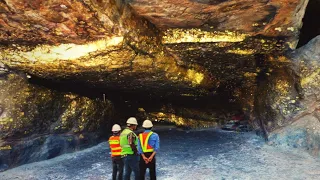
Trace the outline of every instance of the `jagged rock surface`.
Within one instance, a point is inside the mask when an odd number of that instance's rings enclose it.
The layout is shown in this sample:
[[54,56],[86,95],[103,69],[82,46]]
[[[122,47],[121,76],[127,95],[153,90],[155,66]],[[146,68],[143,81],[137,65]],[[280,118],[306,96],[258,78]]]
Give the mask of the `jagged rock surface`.
[[26,76],[12,73],[0,76],[0,84],[1,88],[0,93],[0,162],[1,166],[10,167],[21,164],[54,157],[65,152],[73,151],[83,146],[88,146],[93,144],[97,141],[104,129],[111,125],[107,122],[112,120],[113,108],[110,101],[96,100],[70,93],[62,93],[39,86],[28,83]]
[[318,157],[320,150],[320,122],[319,115],[320,105],[319,101],[320,93],[320,56],[319,52],[320,42],[320,36],[317,36],[306,45],[289,54],[284,64],[270,81],[265,81],[269,83],[261,89],[265,88],[263,94],[266,99],[259,101],[260,107],[260,120],[262,120],[262,124],[269,133],[270,144],[287,145],[293,147],[299,147],[304,148]]
[[4,64],[13,69],[26,72],[33,77],[37,77],[75,83],[81,82],[98,88],[115,89],[127,91],[140,91],[163,96],[169,95],[184,96],[194,96],[229,95],[231,99],[243,104],[243,109],[249,113],[253,112],[254,95],[257,88],[256,77],[261,70],[256,55],[263,54],[272,54],[276,56],[289,48],[295,46],[307,2],[306,0],[259,1],[246,0],[240,1],[229,0],[225,1],[193,1],[183,0],[151,1],[135,0],[131,1],[105,0],[98,0],[72,1],[68,0],[50,1],[7,0],[0,2],[2,17],[0,21],[1,60]]
[[[12,68],[22,70],[36,76],[51,79],[64,79],[89,83],[102,87],[132,90],[139,90],[144,89],[157,90],[163,93],[170,91],[180,94],[196,94],[211,93],[211,89],[229,88],[232,93],[247,73],[256,73],[256,68],[252,54],[267,53],[280,53],[287,48],[285,44],[292,44],[296,41],[307,1],[303,0],[296,2],[284,0],[280,2],[272,1],[257,1],[245,0],[240,2],[231,0],[227,1],[146,1],[135,0],[128,3],[121,1],[92,0],[82,1],[61,0],[57,1],[24,1],[8,0],[1,3],[2,11],[2,18],[0,31],[2,35],[0,41],[8,45],[2,47],[2,61]],[[254,17],[250,12],[255,12]]]

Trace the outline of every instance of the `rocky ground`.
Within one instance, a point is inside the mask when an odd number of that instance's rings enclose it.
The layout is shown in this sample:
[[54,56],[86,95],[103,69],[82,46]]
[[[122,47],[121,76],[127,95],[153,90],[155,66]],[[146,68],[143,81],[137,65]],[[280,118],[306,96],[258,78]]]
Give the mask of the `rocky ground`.
[[[205,130],[183,131],[173,129],[159,132],[161,140],[161,150],[157,157],[157,175],[159,180],[194,179],[192,180],[215,179],[289,179],[318,179],[320,175],[320,160],[299,149],[291,149],[284,147],[275,147],[266,145],[262,139],[253,133],[240,133],[223,131],[218,129]],[[98,180],[111,179],[112,170],[109,155],[110,150],[106,141],[96,146],[76,153],[67,154],[48,160],[25,165],[0,173],[0,180],[13,180],[15,179],[26,180]]]

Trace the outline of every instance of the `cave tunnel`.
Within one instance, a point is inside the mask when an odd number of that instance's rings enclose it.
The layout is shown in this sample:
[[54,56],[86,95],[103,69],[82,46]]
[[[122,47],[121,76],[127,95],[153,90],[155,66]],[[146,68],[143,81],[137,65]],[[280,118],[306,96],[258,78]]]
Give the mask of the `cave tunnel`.
[[[154,89],[132,91],[134,90],[125,90],[120,87],[101,87],[83,82],[78,82],[66,80],[57,81],[34,77],[30,77],[29,81],[30,83],[48,88],[60,92],[70,92],[93,99],[97,99],[101,101],[110,100],[114,106],[115,112],[112,122],[124,125],[127,118],[132,116],[137,117],[140,124],[146,119],[158,120],[166,124],[175,124],[183,128],[208,128],[223,124],[230,120],[233,116],[243,114],[241,104],[232,93],[230,86],[217,89],[214,93],[203,95],[202,94],[196,95],[183,94],[170,90],[166,91]],[[186,119],[181,122],[171,118],[171,115]],[[158,114],[170,114],[165,117],[158,117]],[[105,128],[109,129],[111,124],[107,123]]]

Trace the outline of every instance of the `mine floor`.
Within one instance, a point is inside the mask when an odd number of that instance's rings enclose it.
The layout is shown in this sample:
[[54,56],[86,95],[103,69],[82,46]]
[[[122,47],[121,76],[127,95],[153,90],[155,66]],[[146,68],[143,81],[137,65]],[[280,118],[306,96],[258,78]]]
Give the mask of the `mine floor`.
[[[320,175],[320,160],[299,149],[293,149],[285,147],[275,147],[267,145],[262,138],[256,136],[254,132],[242,133],[224,131],[219,129],[182,131],[176,129],[166,130],[162,129],[158,131],[161,142],[161,149],[157,156],[157,176],[159,180],[223,180],[234,180],[253,179],[251,180],[291,179],[299,180],[306,179],[319,179]],[[107,141],[85,150],[60,156],[49,160],[28,164],[0,173],[0,180],[13,180],[17,179],[24,180],[100,180],[111,179],[112,168]]]

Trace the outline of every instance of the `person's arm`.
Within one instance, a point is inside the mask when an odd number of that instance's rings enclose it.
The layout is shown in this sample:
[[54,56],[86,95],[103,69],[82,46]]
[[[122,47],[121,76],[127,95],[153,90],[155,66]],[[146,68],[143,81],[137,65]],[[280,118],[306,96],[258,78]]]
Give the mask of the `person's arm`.
[[151,162],[156,154],[160,147],[160,140],[158,134],[156,134],[154,135],[155,141],[155,145],[154,150],[150,157],[148,159],[149,162]]
[[138,146],[138,152],[139,154],[143,154],[143,151],[141,146],[141,142],[139,138],[138,139],[138,143],[137,148]]
[[155,137],[156,141],[154,149],[155,153],[156,151],[157,153],[160,148],[160,139],[158,134],[156,134],[156,139]]
[[109,154],[112,159],[112,155],[111,148],[112,150],[110,142],[111,138],[111,136],[108,141],[110,150],[110,153]]
[[130,146],[134,153],[135,154],[136,154],[137,156],[138,152],[136,145],[134,143],[136,137],[132,134],[134,133],[130,133],[128,136],[128,142]]

